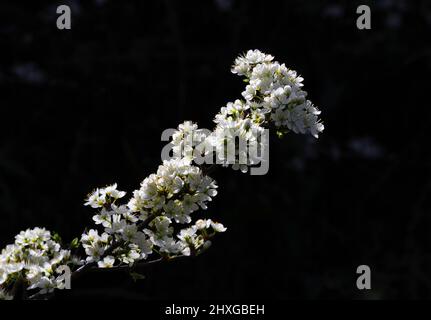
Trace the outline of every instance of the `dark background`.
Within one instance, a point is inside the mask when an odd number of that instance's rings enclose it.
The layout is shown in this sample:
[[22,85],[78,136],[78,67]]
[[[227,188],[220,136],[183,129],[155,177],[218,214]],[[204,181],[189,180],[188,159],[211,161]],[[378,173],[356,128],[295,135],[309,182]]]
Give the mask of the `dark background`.
[[[193,299],[234,298],[302,299],[307,298],[344,299],[431,298],[431,249],[429,200],[431,191],[429,146],[431,42],[431,8],[428,1],[285,1],[198,0],[194,1],[99,1],[1,1],[0,10],[0,248],[12,242],[15,234],[28,227],[43,226],[59,232],[67,242],[92,223],[93,210],[83,206],[84,196],[95,187],[117,182],[122,190],[134,191],[144,177],[156,171],[164,142],[159,141],[161,132],[186,120],[198,121],[200,127],[212,128],[212,120],[219,108],[239,97],[244,85],[240,78],[230,74],[230,65],[239,53],[256,48],[271,54],[303,75],[310,99],[320,107],[326,129],[319,139],[292,134],[281,140],[274,138],[271,142],[269,174],[254,177],[225,168],[213,174],[219,185],[219,194],[203,215],[217,218],[229,228],[204,256],[149,268],[146,279],[135,284],[125,275],[95,275],[73,284],[75,290],[60,293],[60,297],[171,298]],[[360,292],[356,287],[356,267],[362,264],[370,265],[372,273],[372,290]],[[69,4],[72,10],[72,30],[57,30],[55,9],[59,4]],[[361,4],[371,5],[373,30],[356,29],[356,7]]]

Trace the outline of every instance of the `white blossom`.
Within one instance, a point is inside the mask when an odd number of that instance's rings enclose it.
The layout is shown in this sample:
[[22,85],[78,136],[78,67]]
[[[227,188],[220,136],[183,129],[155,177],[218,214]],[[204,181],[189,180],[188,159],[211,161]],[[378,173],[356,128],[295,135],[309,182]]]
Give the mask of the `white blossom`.
[[101,193],[99,189],[97,189],[92,192],[92,193],[88,195],[87,202],[86,200],[85,205],[91,206],[93,208],[99,208],[104,206],[106,202],[106,194],[102,193]]
[[291,131],[295,133],[310,134],[316,137],[325,129],[319,118],[320,112],[307,97],[307,92],[303,90],[303,79],[297,72],[274,60],[273,56],[251,49],[236,59],[230,71],[245,78],[246,85],[242,93],[242,98],[226,104],[214,118],[215,129],[211,132],[201,129],[191,121],[186,121],[178,126],[172,137],[174,159],[164,161],[155,172],[144,179],[128,200],[123,200],[127,192],[117,190],[117,183],[96,189],[88,195],[84,204],[96,210],[93,215],[94,227],[83,233],[79,241],[85,253],[85,257],[78,257],[69,250],[62,248],[60,239],[43,228],[28,229],[19,233],[15,238],[15,243],[5,246],[0,255],[0,299],[11,299],[10,290],[17,278],[23,279],[27,290],[38,289],[42,295],[65,287],[57,271],[60,265],[106,268],[135,265],[154,256],[168,259],[181,256],[198,255],[210,247],[212,237],[227,230],[224,225],[211,219],[198,218],[200,209],[207,210],[207,205],[217,194],[217,183],[204,172],[199,161],[203,158],[216,158],[217,163],[244,172],[261,161],[257,151],[265,148],[263,136],[268,128],[274,126],[280,133]]
[[57,281],[56,269],[61,265],[75,264],[70,251],[62,248],[60,244],[54,240],[50,232],[43,228],[36,228],[23,231],[16,235],[14,243],[6,246],[1,252],[0,257],[0,299],[6,299],[11,298],[10,294],[3,288],[9,288],[11,284],[19,275],[24,279],[24,283],[28,289],[40,289],[40,293],[45,293],[50,292],[55,289],[62,289],[63,285],[61,281]]
[[117,190],[117,184],[113,184],[113,185],[108,186],[105,188],[100,190],[101,193],[106,195],[114,199],[119,199],[125,196],[126,192]]
[[237,58],[236,59],[231,71],[239,75],[247,75],[250,71],[254,65],[265,62],[269,62],[273,60],[273,56],[269,55],[263,53],[258,50],[250,50],[244,55],[242,55]]
[[115,258],[112,256],[106,256],[102,261],[98,261],[98,267],[101,268],[111,268],[113,267],[115,262]]
[[[257,50],[249,50],[245,56],[241,56],[236,59],[232,72],[245,77],[248,84],[242,94],[247,103],[254,103],[256,108],[263,109],[266,114],[269,110],[270,117],[265,120],[264,125],[272,121],[278,129],[287,129],[294,132],[303,134],[308,133],[317,138],[320,132],[324,131],[324,127],[318,117],[320,112],[310,101],[306,99],[307,93],[302,89],[303,85],[303,78],[298,75],[296,71],[289,69],[283,64],[273,61],[273,57],[265,54]],[[228,117],[224,117],[228,112],[222,108],[221,113],[216,116],[216,123],[222,123],[223,118],[228,119]]]
[[85,205],[90,206],[93,208],[100,208],[104,206],[112,200],[116,200],[121,198],[125,196],[126,192],[117,190],[117,184],[113,184],[104,188],[96,189],[91,193],[89,194],[86,203],[85,201]]
[[223,224],[212,221],[211,220],[210,226],[211,224],[212,229],[217,232],[225,232],[227,229]]

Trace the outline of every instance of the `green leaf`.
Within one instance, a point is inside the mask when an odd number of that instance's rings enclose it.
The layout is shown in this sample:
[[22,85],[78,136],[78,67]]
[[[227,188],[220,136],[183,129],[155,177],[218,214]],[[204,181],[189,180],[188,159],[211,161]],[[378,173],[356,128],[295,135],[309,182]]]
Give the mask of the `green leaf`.
[[141,280],[145,279],[145,276],[136,272],[130,272],[130,276],[131,276],[134,282],[138,282],[136,281]]
[[280,129],[279,128],[276,132],[276,133],[278,137],[278,138],[282,139],[280,138],[284,138],[284,137],[288,132],[289,134],[289,130],[284,128]]
[[79,247],[79,240],[78,238],[74,238],[71,242],[70,244],[70,248],[73,249],[75,249]]
[[54,234],[53,232],[52,239],[56,242],[61,243],[62,241],[62,240],[59,234],[55,232]]

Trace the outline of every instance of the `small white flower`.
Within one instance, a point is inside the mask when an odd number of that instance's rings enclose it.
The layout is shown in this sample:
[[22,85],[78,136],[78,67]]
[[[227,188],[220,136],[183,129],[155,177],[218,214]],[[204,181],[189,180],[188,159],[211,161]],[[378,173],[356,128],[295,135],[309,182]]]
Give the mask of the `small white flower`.
[[247,100],[249,101],[253,99],[255,97],[256,93],[256,87],[255,87],[251,85],[247,85],[245,89],[246,90],[242,92],[242,96]]
[[210,225],[210,220],[206,220],[200,219],[196,221],[195,224],[198,230],[200,230],[207,229]]
[[98,267],[101,268],[111,268],[113,267],[115,262],[115,258],[112,256],[106,256],[102,261],[98,261]]
[[192,226],[192,227],[180,230],[180,232],[178,236],[179,239],[186,242],[194,238],[196,234],[197,228],[196,226]]
[[96,224],[101,224],[105,227],[110,227],[111,225],[111,212],[108,211],[103,208],[99,215],[95,215],[94,214],[93,219],[95,223]]
[[137,245],[141,253],[141,258],[144,259],[150,254],[152,253],[152,244],[151,242],[146,236],[143,232],[137,232],[134,237],[133,239],[133,243]]
[[95,244],[91,246],[87,246],[85,249],[85,253],[87,254],[87,259],[86,257],[87,262],[89,262],[98,261],[104,253],[105,251],[104,247],[103,247],[98,244]]
[[190,256],[191,254],[191,250],[189,246],[185,246],[182,250],[182,252],[181,250],[182,255],[186,256]]
[[123,232],[127,225],[126,221],[124,220],[120,214],[115,214],[113,215],[112,216],[112,223],[110,227],[105,228],[105,232],[106,232],[109,234],[113,234],[117,233],[119,234],[123,233]]
[[99,189],[97,189],[94,191],[88,196],[87,200],[84,205],[89,206],[90,206],[93,208],[99,208],[103,207],[106,203],[106,194],[102,194]]
[[94,229],[90,229],[87,233],[82,234],[81,241],[84,242],[92,243],[97,241],[99,240],[99,236],[98,231]]
[[42,290],[38,291],[42,294],[48,293],[53,291],[55,289],[56,285],[54,281],[48,277],[45,276],[40,278],[40,280],[34,284],[28,287],[28,289],[40,288]]
[[131,242],[135,237],[137,232],[137,226],[134,224],[130,224],[132,225],[126,225],[123,229],[122,236],[123,240]]
[[25,265],[25,262],[24,261],[20,262],[10,263],[4,266],[4,268],[8,274],[12,274],[20,271],[24,269]]
[[106,195],[114,199],[119,199],[125,196],[126,194],[126,192],[117,190],[117,185],[115,182],[115,184],[108,186],[100,190],[100,192],[102,195]]
[[223,224],[211,221],[211,226],[214,231],[219,232],[225,232],[227,229]]

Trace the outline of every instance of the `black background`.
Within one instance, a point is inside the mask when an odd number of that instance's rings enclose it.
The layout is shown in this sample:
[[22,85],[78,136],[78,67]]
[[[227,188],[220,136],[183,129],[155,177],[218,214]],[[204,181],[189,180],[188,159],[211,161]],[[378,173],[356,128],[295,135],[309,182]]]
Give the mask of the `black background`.
[[[12,242],[15,234],[28,227],[43,226],[60,233],[65,241],[69,241],[91,224],[92,210],[82,205],[85,195],[95,187],[117,182],[121,190],[134,191],[144,177],[157,170],[164,142],[159,141],[161,132],[186,120],[196,121],[202,128],[213,128],[212,119],[221,107],[240,96],[244,83],[230,72],[230,65],[239,53],[256,48],[271,54],[303,75],[310,99],[321,108],[325,130],[319,139],[292,134],[281,140],[271,139],[269,173],[264,176],[252,176],[226,169],[213,173],[219,185],[219,194],[202,215],[222,221],[228,228],[204,256],[149,268],[145,280],[135,283],[126,275],[93,275],[73,284],[74,290],[58,295],[64,298],[132,298],[143,299],[176,298],[189,299],[239,298],[296,299],[315,298],[370,299],[431,297],[430,212],[429,102],[431,57],[431,7],[427,1],[251,1],[229,0],[203,1],[127,1],[99,0],[95,1],[2,1],[0,8],[0,248]],[[362,264],[370,265],[372,272],[372,291],[359,291],[356,287],[356,267]],[[72,8],[72,30],[57,30],[55,7],[66,3]],[[372,30],[356,29],[356,8],[361,4],[371,5]]]

